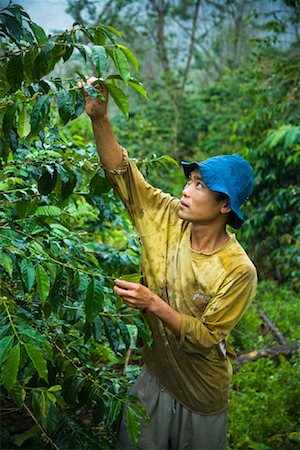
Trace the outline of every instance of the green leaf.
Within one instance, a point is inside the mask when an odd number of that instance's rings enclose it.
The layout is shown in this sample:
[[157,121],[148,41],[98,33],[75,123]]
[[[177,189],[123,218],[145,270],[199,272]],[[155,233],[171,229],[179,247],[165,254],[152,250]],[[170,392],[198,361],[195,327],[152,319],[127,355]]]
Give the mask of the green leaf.
[[98,171],[91,180],[89,188],[90,188],[90,194],[94,196],[100,196],[105,193],[111,190],[113,188],[112,187],[110,183],[107,179],[102,172]]
[[131,63],[136,72],[137,72],[139,68],[139,64],[137,59],[133,52],[127,47],[123,45],[118,45],[118,46],[128,59]]
[[5,114],[3,119],[2,130],[5,136],[8,137],[9,137],[11,130],[15,125],[16,119],[16,117],[17,103],[13,103],[8,109]]
[[86,85],[84,88],[85,90],[88,94],[91,99],[96,99],[98,97],[99,93],[98,88],[97,90],[94,86],[90,85]]
[[34,105],[31,114],[30,122],[31,128],[31,134],[34,135],[38,133],[43,127],[45,123],[49,116],[50,106],[50,97],[47,95],[42,95],[37,101]]
[[108,426],[111,427],[113,423],[117,421],[121,412],[122,406],[122,402],[118,399],[111,397],[109,401],[108,408],[107,407],[108,413],[108,414],[105,421]]
[[129,436],[134,445],[137,445],[139,440],[141,428],[140,420],[135,410],[128,406],[126,412],[126,419],[128,436]]
[[23,62],[25,74],[25,78],[28,83],[29,81],[29,83],[35,79],[34,75],[35,71],[34,64],[38,54],[38,49],[34,48],[31,50],[26,52],[23,57]]
[[52,170],[52,168],[48,168],[46,167],[44,171],[38,180],[38,189],[41,195],[47,195],[51,193],[55,187],[57,179],[57,174],[56,170]]
[[50,281],[46,271],[42,265],[38,265],[36,268],[36,274],[37,290],[41,301],[43,302],[47,299],[50,289]]
[[62,387],[61,385],[55,385],[51,386],[48,390],[48,392],[56,392],[61,391]]
[[19,368],[20,358],[20,347],[19,342],[18,344],[12,348],[2,366],[2,380],[4,387],[8,390],[6,391],[10,391],[16,382]]
[[84,303],[86,317],[88,322],[92,322],[100,311],[102,311],[103,307],[103,301],[104,297],[102,284],[97,280],[92,279],[88,285],[87,292]]
[[94,44],[104,46],[106,41],[106,36],[101,27],[99,27],[95,30],[92,41]]
[[128,100],[126,94],[118,87],[111,83],[104,82],[106,83],[104,83],[116,104],[120,110],[126,117],[128,116],[129,106]]
[[111,32],[119,38],[121,39],[122,37],[121,33],[118,30],[111,26],[104,26],[103,28]]
[[131,343],[131,339],[130,334],[127,327],[125,323],[121,320],[119,321],[118,322],[118,326],[124,343],[127,349],[129,348]]
[[56,217],[60,215],[62,212],[62,210],[58,207],[51,205],[44,205],[46,206],[41,206],[37,208],[34,214],[34,216],[52,216]]
[[31,21],[29,21],[29,24],[37,40],[40,45],[44,45],[48,43],[48,39],[44,31],[40,26],[35,23]]
[[6,356],[11,348],[13,343],[13,336],[6,336],[0,340],[0,365],[5,360]]
[[35,281],[35,272],[34,267],[31,261],[27,259],[23,259],[20,265],[21,272],[23,280],[27,289],[27,293],[31,291]]
[[147,92],[145,88],[142,84],[142,83],[137,80],[130,78],[128,84],[132,87],[138,92],[146,99],[148,100],[149,98],[147,94]]
[[69,178],[66,182],[62,182],[61,189],[61,195],[63,200],[64,200],[69,197],[72,193],[77,183],[77,178],[75,173],[71,172],[70,174],[69,172]]
[[130,70],[128,62],[126,57],[122,50],[118,49],[120,48],[115,48],[113,53],[116,66],[119,73],[125,85],[126,84],[127,85],[129,81],[130,77]]
[[153,342],[152,333],[147,321],[146,317],[143,317],[143,320],[137,317],[133,317],[132,319],[134,323],[138,329],[139,335],[140,335],[142,339],[144,344],[149,348],[151,347]]
[[67,90],[62,90],[57,93],[57,101],[59,114],[64,124],[66,124],[71,118],[74,111],[73,102],[70,92]]
[[12,88],[15,90],[19,89],[23,80],[23,60],[22,55],[18,55],[11,57],[7,65],[6,72],[6,76],[7,80]]
[[143,276],[142,274],[138,273],[131,273],[133,274],[128,274],[122,275],[122,276],[118,278],[125,281],[139,283]]
[[0,266],[1,264],[12,279],[13,267],[13,262],[11,258],[8,254],[1,252],[0,253]]
[[23,103],[20,113],[19,112],[18,128],[17,130],[19,137],[23,138],[29,135],[31,131],[30,119],[30,115],[28,111],[28,105],[24,104]]
[[119,346],[119,336],[117,330],[117,326],[112,319],[108,317],[102,316],[101,319],[103,323],[104,327],[105,334],[114,352],[117,353]]
[[95,65],[97,72],[98,77],[101,77],[104,71],[105,71],[107,60],[107,56],[105,48],[103,46],[95,45],[94,45],[91,50],[91,54],[92,60]]
[[35,346],[29,343],[25,343],[24,345],[27,353],[39,375],[39,377],[44,379],[47,383],[48,381],[48,375],[47,362],[43,355],[37,346]]
[[22,200],[16,203],[15,204],[14,206],[16,210],[19,217],[22,218],[26,217],[31,214],[35,211],[39,202],[39,199],[35,198],[32,200]]

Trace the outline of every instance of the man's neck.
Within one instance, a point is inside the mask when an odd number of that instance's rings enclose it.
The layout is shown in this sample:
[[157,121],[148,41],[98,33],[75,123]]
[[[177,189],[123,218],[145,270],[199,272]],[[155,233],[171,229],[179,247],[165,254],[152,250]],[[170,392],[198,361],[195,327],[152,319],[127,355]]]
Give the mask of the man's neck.
[[210,254],[219,248],[226,244],[230,237],[224,227],[215,229],[215,228],[211,226],[201,225],[192,224],[191,231],[191,246],[192,250],[197,251],[203,253]]

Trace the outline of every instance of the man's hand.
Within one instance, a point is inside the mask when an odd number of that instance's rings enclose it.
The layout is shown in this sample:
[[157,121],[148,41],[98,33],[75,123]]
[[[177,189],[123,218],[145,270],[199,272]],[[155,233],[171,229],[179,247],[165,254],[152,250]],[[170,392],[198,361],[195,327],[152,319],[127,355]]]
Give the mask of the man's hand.
[[[89,77],[85,82],[82,80],[77,83],[78,88],[82,89],[84,94],[86,103],[85,110],[92,120],[98,120],[107,117],[108,90],[104,85],[99,83],[95,84],[93,83],[98,79],[94,77]],[[89,85],[93,85],[97,89],[100,91],[105,101],[101,101],[99,98],[91,99],[88,93],[84,87]]]
[[124,280],[116,279],[114,290],[115,294],[122,298],[126,305],[132,308],[145,309],[155,315],[164,322],[167,327],[171,329],[176,336],[180,336],[181,314],[170,306],[170,305],[146,287],[139,283],[128,282]]
[[126,305],[132,308],[141,309],[145,309],[150,311],[155,309],[155,305],[163,300],[161,299],[150,290],[146,287],[139,283],[125,281],[125,280],[118,279],[114,281],[116,285],[114,289],[115,294],[122,298],[122,299]]

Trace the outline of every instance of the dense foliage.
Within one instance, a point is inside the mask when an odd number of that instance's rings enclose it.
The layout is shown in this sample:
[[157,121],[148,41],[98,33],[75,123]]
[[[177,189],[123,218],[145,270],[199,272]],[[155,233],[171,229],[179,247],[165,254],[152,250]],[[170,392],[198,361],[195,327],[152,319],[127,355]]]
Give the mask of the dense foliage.
[[[69,0],[76,22],[71,30],[48,36],[20,7],[11,4],[0,12],[0,35],[2,42],[0,57],[0,120],[1,126],[0,149],[0,289],[1,439],[3,448],[112,448],[124,403],[130,401],[127,416],[131,438],[136,441],[139,434],[139,419],[147,416],[135,399],[126,395],[127,387],[139,370],[140,360],[136,344],[138,332],[146,345],[151,345],[151,335],[142,315],[126,307],[112,293],[113,278],[127,274],[139,277],[139,248],[135,233],[122,206],[106,181],[103,170],[99,168],[89,120],[83,116],[84,100],[75,83],[87,73],[92,73],[106,84],[115,103],[112,120],[116,134],[152,182],[178,196],[185,179],[174,160],[202,158],[220,153],[241,153],[251,161],[255,171],[256,187],[244,210],[248,219],[238,236],[258,267],[260,283],[257,299],[230,338],[238,353],[271,346],[276,343],[258,312],[262,308],[291,344],[299,339],[299,190],[300,141],[299,116],[299,46],[293,43],[283,50],[275,39],[276,19],[270,26],[271,36],[251,43],[242,32],[240,36],[230,34],[231,26],[221,2],[206,3],[208,15],[225,24],[223,30],[233,40],[226,50],[219,34],[212,41],[212,59],[185,43],[183,55],[177,50],[173,35],[159,34],[154,70],[142,69],[153,95],[145,105],[146,90],[136,77],[139,62],[112,25],[83,23],[80,11],[87,7],[90,17],[96,17],[96,6],[88,1]],[[276,449],[295,449],[299,447],[299,421],[297,409],[299,357],[295,355],[246,363],[240,368],[236,365],[231,401],[229,448]],[[117,1],[106,12],[105,20],[127,30],[135,45],[140,42],[139,56],[146,66],[147,37],[140,21],[129,27],[130,12],[136,17],[136,2]],[[157,11],[157,18],[184,24],[192,20],[198,2],[177,2],[177,7]],[[163,23],[154,17],[156,2],[151,1],[149,27]],[[228,1],[230,15],[239,5],[239,1]],[[188,48],[194,51],[194,63],[190,65]],[[62,78],[55,70],[58,65],[64,69]],[[91,97],[99,94],[90,86]],[[132,90],[129,108],[127,91]],[[211,72],[218,63],[218,72]],[[238,21],[240,12],[232,17]]]

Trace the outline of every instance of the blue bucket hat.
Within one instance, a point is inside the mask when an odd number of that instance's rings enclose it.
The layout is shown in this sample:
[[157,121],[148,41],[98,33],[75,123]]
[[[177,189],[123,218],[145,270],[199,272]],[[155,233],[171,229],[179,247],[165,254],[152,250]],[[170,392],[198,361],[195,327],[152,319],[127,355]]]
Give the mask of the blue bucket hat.
[[247,200],[252,190],[254,182],[253,171],[251,166],[244,158],[237,154],[223,155],[209,158],[203,162],[181,162],[186,177],[189,178],[190,173],[196,169],[200,170],[201,177],[210,190],[217,191],[228,195],[230,202],[231,212],[228,219],[228,224],[238,230],[244,222],[244,218],[240,208],[243,203]]

